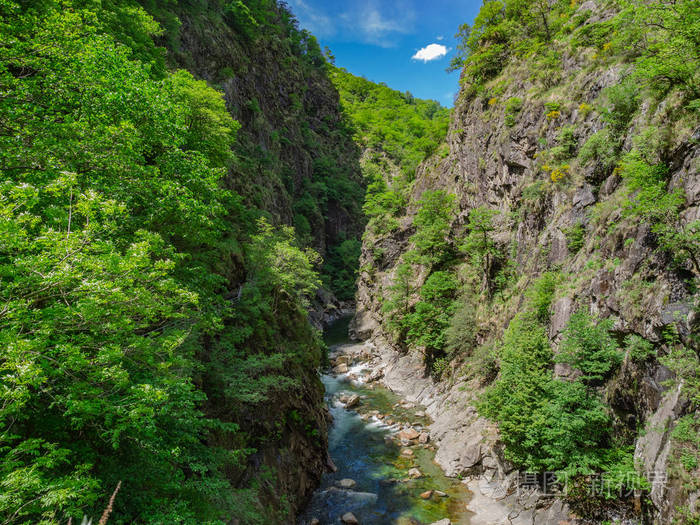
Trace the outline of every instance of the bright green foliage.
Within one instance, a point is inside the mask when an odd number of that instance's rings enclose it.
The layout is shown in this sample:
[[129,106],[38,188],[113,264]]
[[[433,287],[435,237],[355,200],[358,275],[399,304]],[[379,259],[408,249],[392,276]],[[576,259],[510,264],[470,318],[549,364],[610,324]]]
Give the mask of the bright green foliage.
[[420,289],[420,300],[415,306],[413,312],[404,318],[403,322],[406,328],[406,338],[408,343],[423,348],[426,362],[431,363],[444,349],[446,342],[446,330],[450,323],[451,317],[455,309],[454,301],[458,288],[458,282],[452,273],[444,271],[439,271],[431,274]]
[[624,0],[619,2],[623,9],[616,21],[620,44],[630,50],[635,62],[635,76],[651,89],[661,95],[673,89],[680,89],[690,107],[700,109],[700,27],[700,6],[696,0],[682,0],[678,1],[662,0],[647,2],[640,0]]
[[355,127],[356,139],[363,147],[384,152],[400,167],[404,174],[412,176],[419,163],[428,155],[432,153],[443,138],[447,130],[449,111],[436,101],[417,99],[409,93],[403,93],[393,90],[382,84],[377,84],[351,74],[341,68],[332,69],[331,77],[340,94],[341,104]]
[[572,315],[563,336],[557,361],[569,364],[576,369],[582,372],[580,379],[586,384],[598,384],[608,377],[611,372],[619,365],[622,359],[622,355],[616,342],[610,334],[612,327],[612,320],[596,320],[583,310],[579,310]]
[[678,264],[690,263],[696,274],[700,274],[700,221],[687,222],[682,220],[680,213],[685,202],[685,196],[682,188],[669,192],[667,177],[668,169],[664,164],[650,165],[638,150],[633,150],[621,161],[621,174],[632,194],[624,210],[624,215],[644,220],[650,224],[653,232],[658,236],[660,246],[671,255]]
[[575,8],[571,2],[562,0],[551,2],[544,0],[489,0],[484,2],[472,26],[463,25],[456,36],[460,41],[458,48],[459,53],[451,62],[450,69],[464,68],[463,81],[468,83],[470,93],[480,89],[485,82],[499,74],[508,62],[511,57],[523,57],[535,53],[546,51],[546,46],[564,25]]
[[430,265],[436,265],[444,261],[449,257],[451,250],[447,237],[451,224],[455,217],[456,212],[455,205],[455,196],[442,190],[427,190],[422,194],[421,198],[417,203],[419,207],[413,221],[416,230],[411,239],[415,247],[415,254],[419,262]]
[[560,275],[554,272],[545,272],[541,277],[537,279],[527,291],[526,296],[528,300],[528,310],[531,311],[537,321],[545,325],[549,322],[552,303],[557,284],[561,281]]
[[578,252],[583,246],[585,242],[585,226],[581,223],[577,223],[563,231],[567,241],[567,247],[570,252],[574,254]]
[[625,348],[629,353],[630,357],[637,362],[643,362],[655,355],[654,347],[652,343],[645,339],[635,334],[631,334],[625,338]]
[[289,227],[282,227],[276,230],[262,217],[258,222],[258,233],[252,237],[252,241],[248,254],[250,262],[249,270],[253,276],[252,283],[259,288],[264,288],[272,294],[273,310],[280,301],[285,301],[302,306],[308,306],[308,299],[321,285],[314,267],[319,263],[318,254],[310,249],[303,250],[297,247],[293,229]]
[[411,296],[415,290],[411,280],[414,278],[412,264],[405,262],[401,262],[397,267],[393,282],[389,289],[388,297],[383,304],[383,311],[387,317],[387,325],[400,342],[404,340],[406,331],[404,320],[410,313],[411,301]]
[[433,153],[445,136],[448,125],[449,110],[434,101],[418,99],[407,93],[402,93],[353,75],[340,68],[332,68],[331,77],[340,94],[341,103],[354,128],[354,139],[365,152],[362,162],[362,171],[368,187],[365,198],[364,212],[370,219],[369,230],[382,234],[388,232],[396,222],[394,218],[405,211],[409,187],[419,163]]
[[494,239],[494,228],[493,220],[500,212],[482,206],[470,210],[467,227],[468,232],[460,249],[482,273],[482,287],[491,295],[494,290],[493,274],[495,265],[502,255]]
[[[301,388],[292,378],[303,364],[318,365],[321,349],[302,307],[317,285],[316,256],[297,247],[290,229],[275,230],[262,220],[254,231],[255,214],[221,186],[238,126],[226,111],[221,94],[184,72],[154,74],[147,45],[135,53],[100,31],[125,11],[79,10],[45,4],[40,11],[6,1],[0,5],[0,243],[0,374],[3,378],[0,407],[0,521],[10,523],[53,523],[99,515],[118,480],[124,481],[112,519],[116,523],[215,523],[231,516],[250,493],[231,484],[244,471],[253,440],[239,428],[254,403],[263,402],[279,389]],[[138,43],[149,41],[155,23],[136,8],[120,37],[144,27]],[[220,398],[231,402],[219,413],[211,409]],[[241,508],[239,516],[258,512]]]
[[604,321],[597,324],[587,315],[579,312],[572,317],[561,344],[561,351],[556,360],[580,369],[584,373],[575,380],[560,380],[553,377],[554,357],[545,327],[557,277],[547,273],[528,291],[526,308],[512,320],[504,334],[500,354],[500,374],[481,399],[479,409],[484,415],[498,422],[501,435],[506,445],[505,456],[521,467],[534,471],[554,471],[570,476],[586,475],[591,473],[622,468],[629,454],[620,454],[616,448],[611,448],[611,418],[600,397],[589,385],[609,373],[621,357],[608,331],[609,325]]
[[507,126],[512,127],[515,123],[515,119],[516,115],[520,112],[523,106],[523,100],[519,97],[511,97],[506,101],[505,110],[506,115],[505,120]]

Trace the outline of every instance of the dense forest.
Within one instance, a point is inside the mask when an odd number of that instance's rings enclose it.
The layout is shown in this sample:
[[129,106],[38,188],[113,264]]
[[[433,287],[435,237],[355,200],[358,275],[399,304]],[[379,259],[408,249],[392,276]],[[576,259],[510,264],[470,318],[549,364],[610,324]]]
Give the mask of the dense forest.
[[[282,183],[261,168],[272,161],[257,153],[227,109],[221,92],[174,64],[158,42],[173,37],[143,7],[131,2],[9,2],[0,6],[0,163],[2,186],[0,233],[2,377],[0,453],[0,518],[3,523],[60,523],[86,515],[98,518],[114,489],[123,481],[111,523],[214,523],[234,514],[247,522],[262,522],[264,507],[257,496],[264,479],[248,475],[248,457],[267,442],[283,447],[285,426],[297,426],[323,449],[323,426],[290,403],[273,417],[260,415],[284,398],[309,396],[317,387],[303,379],[320,364],[322,345],[307,319],[307,307],[321,281],[320,261],[303,227],[284,226],[284,217],[254,192]],[[240,31],[240,39],[278,38],[293,68],[315,69],[325,76],[324,61],[312,36],[299,30],[290,14],[274,2],[232,3],[207,14]],[[332,184],[361,188],[356,181],[315,170],[309,207],[324,206],[329,191],[347,195]],[[247,179],[268,178],[267,185],[243,182],[241,172]],[[155,15],[178,20],[163,7]]]

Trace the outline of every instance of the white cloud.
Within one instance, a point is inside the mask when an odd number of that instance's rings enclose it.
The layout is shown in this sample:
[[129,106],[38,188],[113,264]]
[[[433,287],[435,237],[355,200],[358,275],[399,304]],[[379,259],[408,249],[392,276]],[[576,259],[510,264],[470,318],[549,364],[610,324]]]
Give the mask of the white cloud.
[[417,60],[421,60],[424,62],[435,60],[443,57],[447,54],[448,50],[446,46],[439,44],[433,43],[417,51],[412,57],[412,59]]
[[446,38],[442,35],[440,35],[435,38],[439,41],[445,40],[443,39]]

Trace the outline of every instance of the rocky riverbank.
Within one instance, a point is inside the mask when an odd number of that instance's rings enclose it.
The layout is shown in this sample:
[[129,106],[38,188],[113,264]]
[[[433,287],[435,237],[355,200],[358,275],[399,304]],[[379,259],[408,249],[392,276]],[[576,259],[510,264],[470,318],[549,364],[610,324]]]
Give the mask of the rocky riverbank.
[[[421,407],[416,414],[426,417],[418,427],[404,426],[395,436],[400,446],[426,446],[435,452],[434,460],[448,477],[461,478],[461,483],[471,492],[467,507],[470,525],[523,525],[530,524],[555,525],[576,523],[576,518],[559,499],[545,496],[537,490],[523,490],[519,485],[519,473],[504,460],[496,428],[478,415],[472,405],[476,386],[466,382],[447,384],[435,383],[426,375],[420,357],[397,353],[385,342],[378,338],[373,340],[339,347],[332,357],[335,372],[348,374],[351,379],[368,384],[381,384],[402,398],[401,407]],[[368,412],[362,416],[401,426],[384,414]],[[345,399],[349,403],[355,403],[356,399]]]

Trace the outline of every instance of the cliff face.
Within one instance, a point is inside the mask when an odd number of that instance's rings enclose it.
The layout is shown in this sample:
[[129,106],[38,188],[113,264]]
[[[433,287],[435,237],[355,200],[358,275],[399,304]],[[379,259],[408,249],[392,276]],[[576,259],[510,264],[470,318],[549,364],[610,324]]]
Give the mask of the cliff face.
[[[499,340],[512,318],[524,308],[526,289],[546,271],[563,275],[552,302],[547,330],[555,352],[573,312],[581,308],[595,316],[613,319],[612,333],[619,341],[634,333],[659,348],[656,357],[639,362],[627,353],[621,366],[601,389],[605,402],[636,448],[635,457],[649,480],[663,475],[670,482],[650,484],[648,518],[656,523],[669,523],[676,509],[686,506],[696,513],[697,485],[685,483],[673,458],[675,442],[671,435],[676,421],[693,410],[689,400],[664,382],[674,375],[662,362],[667,349],[663,335],[672,325],[683,343],[692,349],[698,328],[696,284],[699,270],[682,254],[663,249],[651,223],[625,214],[625,207],[634,196],[615,164],[607,162],[600,150],[592,155],[585,150],[597,134],[612,127],[605,113],[616,110],[611,91],[628,82],[632,64],[587,45],[572,47],[570,39],[562,37],[550,43],[558,58],[557,65],[547,70],[532,58],[512,61],[477,94],[466,84],[454,107],[447,142],[449,153],[431,158],[419,167],[405,215],[397,217],[397,228],[386,234],[367,232],[363,246],[354,331],[358,337],[375,339],[395,348],[394,358],[423,349],[396,338],[383,308],[397,280],[397,270],[411,249],[419,200],[428,191],[442,190],[456,196],[457,211],[450,224],[446,242],[457,251],[468,231],[469,211],[482,207],[494,211],[491,238],[503,255],[492,274],[505,269],[511,282],[494,295],[482,288],[475,309],[475,348]],[[496,429],[472,409],[484,383],[470,378],[469,357],[449,352],[447,371],[442,371],[442,380],[412,378],[395,380],[393,387],[410,392],[418,400],[435,405],[433,415],[443,419],[432,433],[441,449],[437,458],[452,476],[485,473],[490,477],[507,477],[514,467],[504,460]],[[639,134],[651,128],[660,137],[655,160],[667,165],[667,193],[678,191],[683,197],[678,216],[679,229],[700,219],[700,130],[695,115],[684,113],[679,97],[671,94],[659,101],[641,96],[619,138],[622,155],[640,146]],[[574,14],[581,17],[581,33],[607,23],[617,13],[605,11],[600,3],[586,2]],[[411,283],[414,303],[431,270],[419,264]],[[576,370],[558,363],[553,372],[561,380],[576,376]],[[697,467],[690,466],[690,476],[697,474]]]
[[[299,243],[313,248],[325,258],[324,284],[334,292],[337,276],[332,268],[336,249],[345,241],[359,239],[364,223],[360,208],[364,190],[359,165],[359,153],[341,111],[338,94],[329,79],[327,65],[313,36],[300,29],[288,9],[272,1],[222,3],[212,0],[195,8],[184,3],[163,7],[142,1],[143,6],[167,29],[157,42],[168,49],[167,61],[173,66],[186,69],[223,92],[227,108],[240,125],[234,149],[235,160],[226,178],[229,187],[242,197],[245,204],[271,217],[274,223],[293,226]],[[299,386],[290,391],[284,388],[262,402],[255,401],[233,408],[217,383],[216,372],[209,378],[207,415],[233,421],[246,431],[253,452],[247,459],[247,469],[231,473],[235,485],[251,492],[247,504],[259,510],[259,515],[233,515],[234,523],[256,523],[255,518],[270,523],[290,523],[320,481],[321,474],[327,469],[327,434],[328,416],[314,357],[290,364],[278,381],[293,381]],[[313,355],[317,346],[306,318],[293,311],[277,311],[279,333],[273,346],[288,345]],[[312,320],[320,325],[337,299],[331,293],[319,291]],[[232,261],[232,296],[245,278],[246,269],[239,261]],[[264,366],[257,372],[270,382],[277,371]],[[270,351],[269,342],[259,341],[257,350],[262,356]],[[204,358],[207,368],[216,369],[216,357]]]
[[229,176],[231,187],[246,198],[247,202],[272,214],[278,222],[294,225],[303,240],[308,241],[324,256],[331,247],[346,239],[358,238],[364,226],[360,209],[363,187],[359,164],[359,154],[340,109],[338,93],[329,79],[327,65],[313,36],[299,29],[291,13],[271,2],[252,2],[248,7],[254,17],[256,6],[267,11],[247,32],[241,30],[242,18],[249,16],[212,0],[198,10],[180,9],[176,13],[180,26],[167,44],[171,49],[171,60],[222,90],[232,116],[241,124],[236,147],[237,162]]

